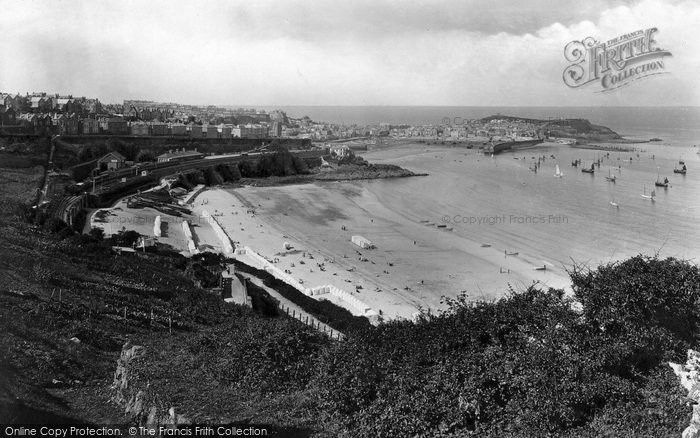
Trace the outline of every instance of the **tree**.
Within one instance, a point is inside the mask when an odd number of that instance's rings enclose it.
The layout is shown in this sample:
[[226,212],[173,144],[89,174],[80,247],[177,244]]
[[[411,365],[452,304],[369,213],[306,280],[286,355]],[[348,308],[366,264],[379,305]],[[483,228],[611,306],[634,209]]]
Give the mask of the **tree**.
[[136,156],[136,161],[139,162],[150,162],[155,161],[155,156],[153,152],[144,150],[140,150]]
[[104,238],[104,230],[98,227],[94,227],[89,231],[88,235],[98,241],[102,241]]

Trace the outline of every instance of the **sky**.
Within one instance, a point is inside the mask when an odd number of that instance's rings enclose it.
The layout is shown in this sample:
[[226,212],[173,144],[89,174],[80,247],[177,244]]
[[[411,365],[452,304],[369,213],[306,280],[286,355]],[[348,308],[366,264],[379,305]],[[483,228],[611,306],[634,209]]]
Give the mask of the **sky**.
[[[700,106],[700,40],[696,27],[700,20],[700,1],[660,0],[528,0],[394,1],[362,0],[344,1],[304,0],[208,1],[0,0],[0,92],[44,92],[96,97],[105,103],[136,99],[193,104],[270,106],[276,105],[603,106]],[[572,90],[563,83],[562,73],[569,64],[564,57],[564,47],[571,41],[591,37],[601,41],[648,27],[657,27],[656,43],[673,54],[664,59],[667,73],[642,80],[613,92],[599,93],[593,85]]]

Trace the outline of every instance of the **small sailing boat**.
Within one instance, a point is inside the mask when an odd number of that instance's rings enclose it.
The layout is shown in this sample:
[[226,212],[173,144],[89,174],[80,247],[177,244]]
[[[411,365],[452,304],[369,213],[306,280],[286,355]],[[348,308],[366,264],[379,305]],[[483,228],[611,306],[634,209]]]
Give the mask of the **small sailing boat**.
[[[665,178],[663,182],[661,180],[660,182],[660,177],[658,171],[657,174],[657,179],[655,183],[655,186],[659,187],[668,188],[669,184],[669,182],[668,178]],[[659,169],[658,166],[657,169]]]
[[615,182],[616,180],[616,176],[612,176],[611,174],[611,170],[609,168],[609,175],[605,177],[606,180],[611,182]]
[[582,172],[585,173],[587,173],[594,174],[595,170],[595,163],[592,163],[591,167],[589,168],[582,168]]
[[613,199],[608,203],[612,206],[616,208],[619,208],[619,204],[616,202],[615,201],[614,196]]
[[563,174],[560,169],[558,165],[556,165],[555,172],[554,176],[558,178],[564,177],[563,176]]
[[656,196],[655,190],[652,190],[650,195],[647,195],[646,192],[646,187],[644,184],[644,191],[642,195],[641,196],[642,198],[651,200],[653,203],[655,200],[655,194]]
[[685,175],[687,172],[687,168],[685,164],[682,164],[682,168],[678,169],[679,168],[675,168],[673,171],[674,173],[681,174]]

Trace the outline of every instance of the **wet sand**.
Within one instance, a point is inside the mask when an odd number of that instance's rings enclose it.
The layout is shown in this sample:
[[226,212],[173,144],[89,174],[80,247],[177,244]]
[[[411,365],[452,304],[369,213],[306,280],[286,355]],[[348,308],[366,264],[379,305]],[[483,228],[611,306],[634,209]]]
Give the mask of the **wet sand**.
[[[356,296],[387,318],[410,318],[420,309],[440,309],[442,296],[455,296],[463,290],[474,299],[496,299],[507,292],[509,283],[516,287],[527,285],[535,279],[548,281],[550,285],[566,285],[569,280],[551,272],[534,271],[531,263],[482,246],[479,241],[471,241],[435,224],[412,221],[382,205],[368,187],[372,182],[344,182],[340,183],[321,183],[274,187],[249,187],[233,189],[213,189],[200,194],[195,201],[196,213],[206,207],[210,212],[218,214],[217,219],[238,246],[248,246],[309,287],[332,285],[349,292],[357,291]],[[375,244],[376,248],[368,250],[359,248],[351,242],[352,235],[361,235]],[[284,250],[285,241],[292,246],[292,250]]]

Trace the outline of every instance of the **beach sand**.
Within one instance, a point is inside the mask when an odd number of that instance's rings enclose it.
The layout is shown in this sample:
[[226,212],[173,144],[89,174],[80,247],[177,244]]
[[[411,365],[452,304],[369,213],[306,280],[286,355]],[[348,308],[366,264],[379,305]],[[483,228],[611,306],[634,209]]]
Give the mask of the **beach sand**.
[[[151,207],[131,208],[127,206],[127,196],[110,208],[103,208],[92,211],[88,218],[91,228],[95,227],[103,229],[106,237],[116,234],[121,230],[133,230],[146,237],[154,237],[154,226],[157,215],[161,217],[161,236],[157,238],[158,242],[172,246],[176,250],[187,256],[191,255],[188,249],[186,237],[182,225],[185,220],[190,223],[194,241],[199,251],[222,252],[222,244],[217,238],[208,220],[195,214],[182,214],[182,216],[175,216],[163,213]],[[99,212],[107,212],[102,221],[98,218]]]
[[[209,189],[195,198],[193,215],[199,215],[204,208],[214,215],[237,246],[248,246],[266,258],[276,261],[275,265],[303,282],[304,287],[332,285],[353,294],[387,319],[412,317],[420,309],[437,310],[443,307],[441,296],[453,297],[464,290],[471,299],[495,299],[507,293],[509,283],[519,289],[537,279],[553,286],[569,284],[559,273],[534,271],[532,263],[519,257],[508,257],[493,248],[483,248],[479,242],[466,239],[436,225],[412,221],[382,205],[368,188],[369,182],[338,182],[269,187],[248,187],[232,189]],[[375,249],[362,249],[350,242],[353,235],[361,235],[377,245]],[[285,251],[285,241],[293,247]]]

